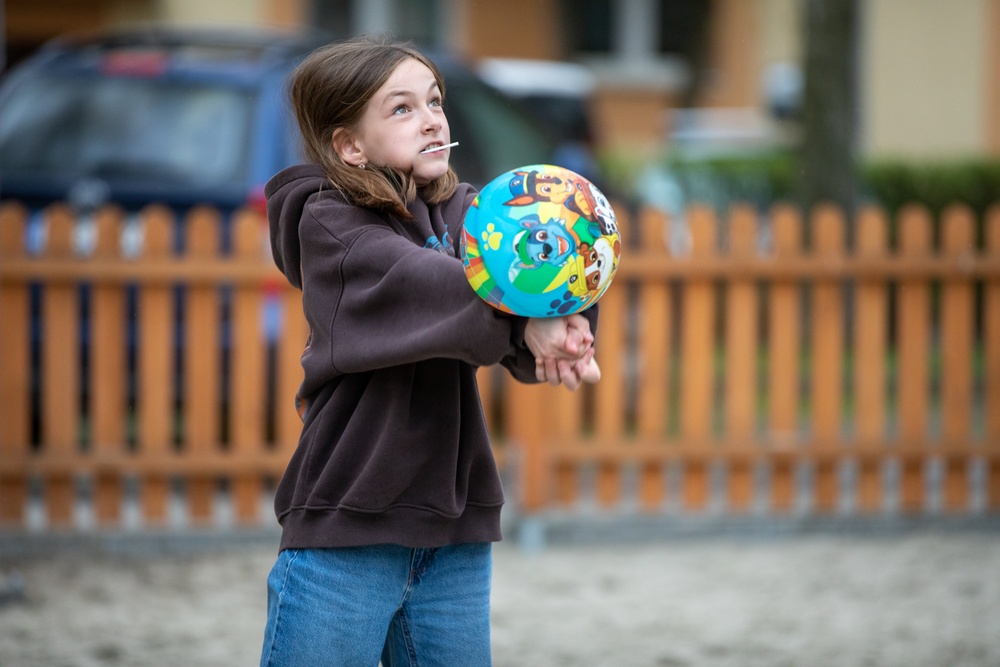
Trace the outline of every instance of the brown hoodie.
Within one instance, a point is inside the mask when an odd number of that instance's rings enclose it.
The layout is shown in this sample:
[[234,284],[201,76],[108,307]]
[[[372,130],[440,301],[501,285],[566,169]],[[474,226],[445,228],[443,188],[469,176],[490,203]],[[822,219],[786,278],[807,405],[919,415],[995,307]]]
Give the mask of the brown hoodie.
[[305,417],[301,437],[277,490],[275,506],[282,530],[281,548],[317,548],[393,543],[415,548],[500,539],[499,516],[503,495],[482,411],[475,375],[477,366],[501,363],[520,381],[535,382],[533,357],[523,342],[525,319],[505,315],[484,303],[468,285],[457,251],[462,219],[477,192],[464,183],[446,203],[429,206],[419,199],[408,206],[415,220],[402,221],[348,204],[318,167],[302,165],[279,172],[266,186],[267,204],[274,260],[293,285],[300,287],[311,336],[301,360],[305,376],[297,397]]

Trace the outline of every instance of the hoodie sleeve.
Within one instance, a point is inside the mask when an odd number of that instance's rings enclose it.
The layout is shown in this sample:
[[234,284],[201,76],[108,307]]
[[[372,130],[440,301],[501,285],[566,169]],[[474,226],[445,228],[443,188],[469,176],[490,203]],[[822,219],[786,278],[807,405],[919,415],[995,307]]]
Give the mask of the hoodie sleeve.
[[312,215],[305,216],[299,226],[303,282],[303,300],[313,334],[308,354],[315,363],[328,362],[335,373],[356,373],[436,358],[455,358],[477,366],[494,364],[516,353],[512,332],[513,321],[484,303],[467,284],[462,263],[455,258],[420,246],[396,233],[375,216],[353,209],[354,224],[348,238],[339,238]]

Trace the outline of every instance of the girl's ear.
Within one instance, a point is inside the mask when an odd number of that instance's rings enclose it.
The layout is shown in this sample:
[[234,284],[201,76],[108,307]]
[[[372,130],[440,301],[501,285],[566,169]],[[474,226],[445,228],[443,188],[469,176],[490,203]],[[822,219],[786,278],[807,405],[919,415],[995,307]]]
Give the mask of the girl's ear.
[[363,149],[353,134],[345,128],[339,128],[334,131],[331,140],[333,149],[344,163],[353,166],[359,166],[365,164],[366,160]]

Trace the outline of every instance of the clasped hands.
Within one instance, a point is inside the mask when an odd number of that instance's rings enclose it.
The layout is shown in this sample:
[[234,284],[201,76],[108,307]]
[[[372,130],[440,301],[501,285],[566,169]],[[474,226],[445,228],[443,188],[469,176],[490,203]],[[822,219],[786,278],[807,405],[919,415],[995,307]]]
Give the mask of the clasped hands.
[[590,323],[583,315],[576,314],[568,316],[551,318],[530,318],[525,329],[525,343],[536,359],[536,378],[541,382],[547,382],[554,386],[562,384],[571,390],[576,390],[583,382],[594,383],[600,380],[601,371],[594,357],[594,337],[590,330]]

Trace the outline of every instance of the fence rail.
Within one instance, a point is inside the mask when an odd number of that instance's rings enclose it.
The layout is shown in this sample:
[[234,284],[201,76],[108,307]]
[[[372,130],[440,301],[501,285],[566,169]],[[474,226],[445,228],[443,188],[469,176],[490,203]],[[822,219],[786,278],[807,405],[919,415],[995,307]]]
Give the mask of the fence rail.
[[[908,207],[893,221],[877,208],[864,209],[851,223],[854,243],[847,248],[848,220],[834,207],[820,207],[806,220],[797,209],[779,204],[765,214],[738,205],[723,218],[697,205],[684,215],[690,241],[684,254],[671,254],[663,238],[670,221],[652,209],[619,216],[628,247],[615,283],[602,300],[598,352],[604,380],[580,392],[516,384],[496,368],[480,369],[480,386],[499,461],[514,475],[518,502],[528,512],[587,507],[699,513],[713,507],[727,513],[933,512],[984,513],[1000,511],[1000,207],[979,220],[957,205],[935,220],[922,208]],[[0,204],[0,524],[25,526],[31,503],[41,504],[46,528],[79,525],[76,509],[83,495],[98,526],[121,526],[126,498],[134,498],[143,526],[166,523],[178,496],[190,524],[214,522],[220,488],[226,489],[237,522],[262,522],[262,504],[295,445],[300,425],[291,403],[301,375],[298,360],[306,335],[299,298],[270,263],[261,214],[244,209],[230,219],[231,253],[220,253],[221,215],[210,209],[195,209],[181,222],[162,206],[147,207],[135,221],[110,206],[96,214],[97,243],[92,255],[78,256],[72,242],[76,219],[66,206],[47,209],[48,242],[42,254],[29,257],[22,248],[29,212],[15,203]],[[124,257],[118,243],[126,224],[141,226],[144,240],[140,255]],[[183,225],[186,250],[175,256],[172,241],[177,224]]]

